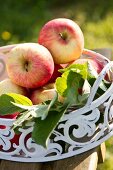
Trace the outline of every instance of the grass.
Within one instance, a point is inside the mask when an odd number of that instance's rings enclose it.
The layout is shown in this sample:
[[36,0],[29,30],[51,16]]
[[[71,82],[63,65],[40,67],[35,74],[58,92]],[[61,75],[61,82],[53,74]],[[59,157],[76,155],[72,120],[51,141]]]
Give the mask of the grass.
[[0,18],[1,23],[0,28],[0,45],[4,45],[8,44],[24,42],[37,42],[38,34],[42,26],[49,20],[59,17],[64,17],[69,18],[77,22],[80,26],[84,34],[85,42],[85,48],[96,48],[109,47],[113,49],[113,30],[111,24],[113,20],[113,11],[112,13],[113,6],[113,2],[109,0],[109,3],[104,2],[106,1],[101,2],[95,1],[96,2],[91,2],[88,0],[84,2],[83,0],[81,1],[82,3],[76,0],[74,1],[66,2],[63,0],[61,4],[59,0],[55,0],[51,3],[44,0],[39,0],[37,1],[35,0],[31,2],[30,0],[23,0],[18,1],[6,0],[7,1],[1,3],[0,9],[1,13]]
[[104,163],[98,165],[98,166],[97,170],[113,170],[113,138],[112,137],[106,141],[106,147],[107,149],[106,154],[106,158]]
[[[85,41],[85,48],[91,49],[109,47],[113,50],[113,25],[112,27],[113,19],[113,1],[111,0],[107,1],[103,0],[99,1],[97,0],[93,1],[87,0],[86,1],[82,0],[81,1],[77,0],[73,1],[73,0],[68,1],[62,0],[55,0],[51,1],[41,0],[24,0],[16,1],[10,0],[0,1],[0,46],[16,43],[27,42],[37,42],[39,32],[42,26],[48,21],[55,18],[62,17],[70,18],[71,19],[78,23],[82,30],[84,35]],[[106,142],[107,148],[107,155],[104,164],[98,166],[98,170],[112,170],[113,168],[112,161],[113,163],[113,151],[112,147],[113,139],[111,138]]]
[[86,46],[88,48],[94,48],[109,47],[113,49],[113,38],[112,40],[113,34],[113,30],[111,25],[113,18],[113,13],[109,13],[105,18],[100,21],[96,22],[98,23],[90,22],[86,23],[86,25],[84,29],[84,33]]

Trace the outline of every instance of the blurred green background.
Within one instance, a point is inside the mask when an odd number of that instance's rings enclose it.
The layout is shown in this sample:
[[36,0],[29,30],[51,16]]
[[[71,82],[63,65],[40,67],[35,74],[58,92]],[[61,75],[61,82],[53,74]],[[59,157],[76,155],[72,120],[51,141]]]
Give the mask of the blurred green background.
[[1,1],[0,6],[0,43],[1,47],[3,45],[21,42],[37,42],[37,39],[39,31],[44,24],[48,21],[57,17],[64,17],[69,18],[77,22],[81,28],[84,34],[85,40],[85,48],[94,48],[109,47],[113,48],[113,1],[111,0],[107,1],[103,0],[98,1],[98,0],[91,1],[89,0],[80,0],[82,1],[76,0],[72,0],[68,1],[64,0],[54,0],[50,1],[44,0],[21,0],[17,1],[11,0],[0,0]]
[[[85,42],[85,48],[91,49],[109,47],[113,49],[113,0],[106,1],[104,0],[92,0],[94,1],[88,0],[66,0],[53,0],[49,1],[45,0],[21,0],[17,1],[11,0],[0,0],[0,46],[8,44],[18,43],[25,42],[37,42],[39,32],[43,25],[48,21],[55,18],[64,17],[69,18],[73,20],[78,23],[82,30],[84,34]],[[98,166],[98,170],[113,170],[113,164],[112,166],[113,158],[113,146],[112,148],[113,139],[111,138],[106,142],[107,148],[106,159],[104,164]]]

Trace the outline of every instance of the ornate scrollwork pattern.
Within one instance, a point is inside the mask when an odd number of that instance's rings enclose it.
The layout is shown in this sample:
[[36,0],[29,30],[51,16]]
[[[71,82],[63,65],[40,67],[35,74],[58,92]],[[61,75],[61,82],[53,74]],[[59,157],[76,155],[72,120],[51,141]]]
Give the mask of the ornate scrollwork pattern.
[[[31,133],[33,129],[32,122],[30,126],[29,124],[26,129],[19,128],[20,134],[16,135],[11,128],[14,120],[4,119],[0,119],[0,159],[4,159],[9,160],[25,162],[43,162],[61,159],[75,155],[84,152],[93,148],[97,146],[107,139],[113,135],[113,82],[109,88],[102,96],[95,100],[94,99],[95,94],[97,90],[107,71],[113,66],[113,62],[106,60],[108,63],[102,71],[92,87],[91,93],[87,102],[84,107],[77,110],[70,110],[69,113],[65,114],[53,132],[52,136],[49,140],[47,149],[43,148],[42,146],[38,145],[33,141],[31,137]],[[85,50],[85,54],[96,55],[100,58],[104,56],[93,52],[89,50]],[[3,50],[7,49],[6,47],[1,49]],[[11,46],[7,48],[12,48]]]

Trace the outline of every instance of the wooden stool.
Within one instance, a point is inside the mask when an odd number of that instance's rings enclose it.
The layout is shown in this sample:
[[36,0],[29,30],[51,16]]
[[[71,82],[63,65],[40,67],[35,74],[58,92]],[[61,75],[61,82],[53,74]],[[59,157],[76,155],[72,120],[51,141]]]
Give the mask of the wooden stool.
[[105,147],[105,143],[103,143],[98,147],[96,148],[79,155],[71,157],[72,158],[67,158],[63,160],[54,161],[45,163],[25,163],[9,161],[1,160],[0,166],[0,170],[96,170],[98,162],[99,163],[100,163],[104,162],[105,156],[105,152],[106,148]]

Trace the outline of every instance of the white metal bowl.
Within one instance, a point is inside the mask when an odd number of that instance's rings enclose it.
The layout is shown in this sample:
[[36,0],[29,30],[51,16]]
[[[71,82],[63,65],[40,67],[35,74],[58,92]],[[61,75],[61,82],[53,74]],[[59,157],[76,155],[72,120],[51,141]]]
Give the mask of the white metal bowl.
[[[6,128],[0,128],[0,159],[2,159],[23,162],[43,162],[57,160],[62,159],[76,155],[82,153],[91,149],[99,145],[113,135],[113,108],[112,104],[113,98],[113,82],[107,91],[100,97],[94,101],[94,97],[98,88],[106,73],[109,70],[113,67],[113,62],[110,61],[102,55],[91,50],[83,49],[83,56],[94,57],[99,60],[102,59],[107,63],[92,87],[90,95],[87,102],[85,106],[77,110],[76,109],[72,110],[70,108],[69,114],[65,114],[59,123],[57,127],[53,132],[53,139],[49,141],[48,148],[46,149],[41,146],[36,144],[32,139],[30,135],[33,129],[33,122],[29,124],[27,129],[20,128],[19,131],[22,133],[19,135],[15,135],[14,131],[11,129],[14,119],[10,119],[0,118],[0,127],[4,126]],[[0,47],[0,80],[3,80],[7,75],[5,65],[6,53],[11,49],[17,45],[11,45]],[[98,125],[97,123],[103,113],[103,120]],[[102,108],[103,111],[101,111],[101,106]]]

